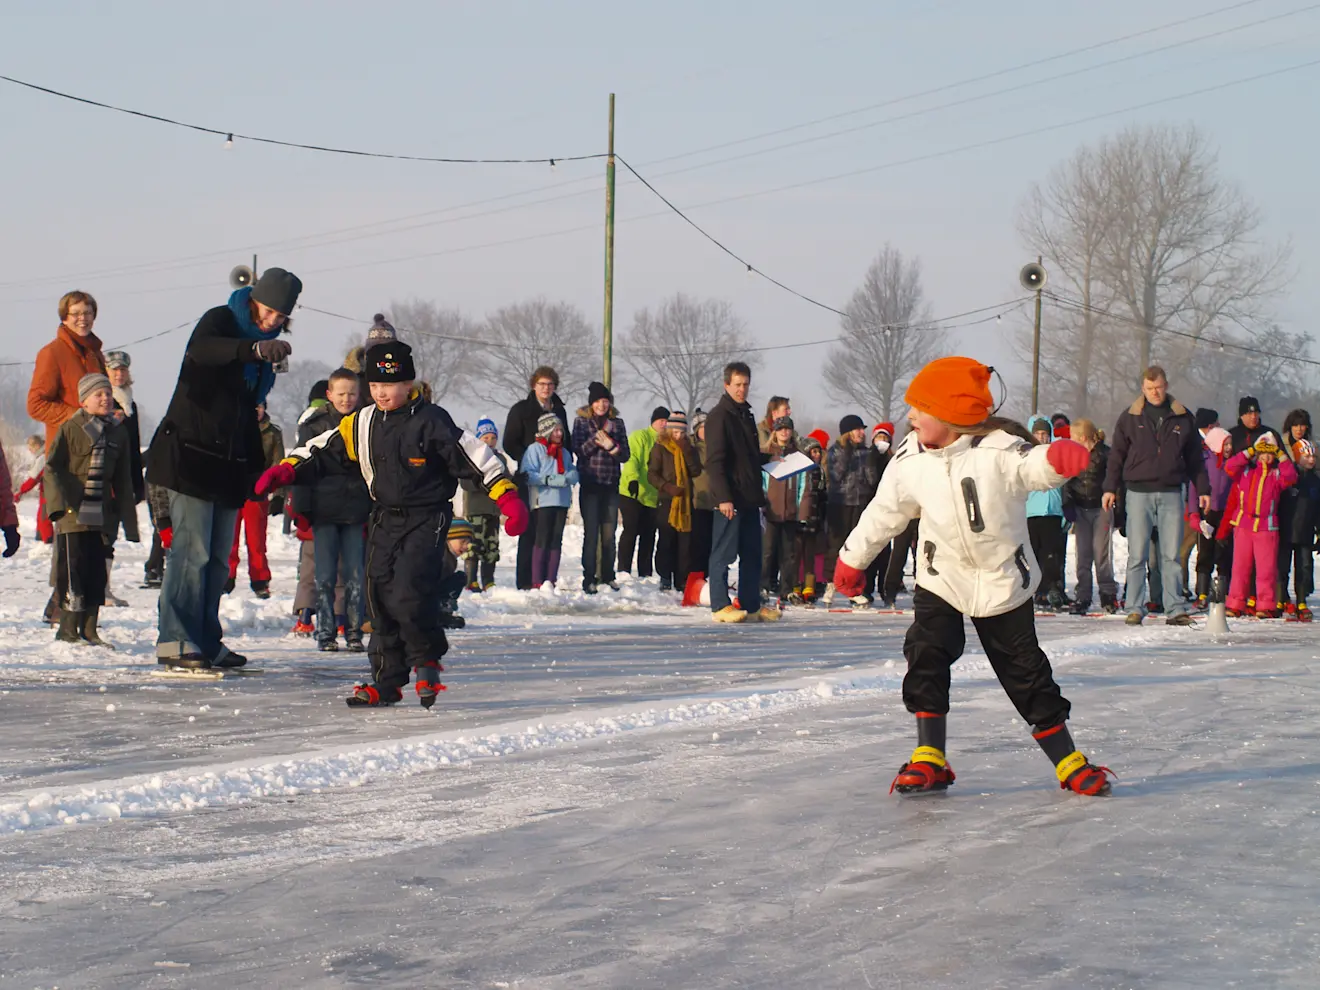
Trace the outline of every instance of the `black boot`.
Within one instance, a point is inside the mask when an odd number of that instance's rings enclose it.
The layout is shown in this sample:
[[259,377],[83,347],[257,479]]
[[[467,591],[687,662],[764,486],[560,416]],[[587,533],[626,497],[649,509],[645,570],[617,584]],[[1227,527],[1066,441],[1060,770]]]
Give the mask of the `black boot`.
[[1095,766],[1077,749],[1065,722],[1033,732],[1033,736],[1054,765],[1061,788],[1089,796],[1103,796],[1110,793],[1110,785],[1106,777],[1113,774],[1108,768]]
[[891,785],[891,793],[896,790],[902,794],[946,790],[956,778],[945,757],[946,733],[946,716],[921,711],[917,716],[918,744],[909,761],[903,765]]
[[84,613],[61,609],[57,631],[55,637],[57,641],[71,643],[79,643],[83,642],[81,631]]
[[107,648],[113,650],[114,646],[100,638],[97,627],[99,616],[99,607],[92,607],[82,614],[83,616],[80,628],[81,638],[92,645]]
[[483,590],[493,587],[495,583],[494,579],[496,564],[492,561],[487,561],[483,560],[480,565],[481,577],[481,582]]

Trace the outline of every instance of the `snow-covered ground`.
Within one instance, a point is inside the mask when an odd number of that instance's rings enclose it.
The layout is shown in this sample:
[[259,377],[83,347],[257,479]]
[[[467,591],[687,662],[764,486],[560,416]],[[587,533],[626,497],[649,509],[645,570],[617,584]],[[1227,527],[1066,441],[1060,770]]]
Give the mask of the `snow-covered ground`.
[[[945,797],[900,799],[886,791],[913,738],[899,695],[904,617],[794,611],[780,625],[720,626],[645,582],[597,597],[501,591],[462,602],[470,628],[455,635],[446,692],[435,709],[348,710],[341,698],[363,671],[362,655],[322,653],[288,634],[296,545],[272,531],[275,598],[260,603],[241,585],[223,606],[230,643],[265,673],[203,684],[153,678],[154,594],[139,589],[143,549],[120,545],[114,584],[133,606],[102,613],[115,652],[56,645],[40,620],[50,553],[32,542],[0,566],[0,629],[7,647],[0,671],[0,987],[732,987],[1316,987],[1320,970],[1320,829],[1320,655],[1312,626],[1244,623],[1217,642],[1198,629],[1124,626],[1120,620],[1042,618],[1038,627],[1074,709],[1073,730],[1088,754],[1120,775],[1109,800],[1065,796],[974,645],[955,671],[949,754],[959,780]],[[577,587],[577,566],[568,564],[562,585]]]

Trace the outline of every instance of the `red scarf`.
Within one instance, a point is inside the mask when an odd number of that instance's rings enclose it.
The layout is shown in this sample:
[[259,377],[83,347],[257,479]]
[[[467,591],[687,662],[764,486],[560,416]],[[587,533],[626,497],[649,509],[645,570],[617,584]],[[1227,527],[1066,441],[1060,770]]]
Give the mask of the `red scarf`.
[[557,465],[558,473],[564,474],[563,453],[563,448],[562,444],[551,444],[547,438],[538,438],[537,442],[546,448],[548,454],[554,457]]

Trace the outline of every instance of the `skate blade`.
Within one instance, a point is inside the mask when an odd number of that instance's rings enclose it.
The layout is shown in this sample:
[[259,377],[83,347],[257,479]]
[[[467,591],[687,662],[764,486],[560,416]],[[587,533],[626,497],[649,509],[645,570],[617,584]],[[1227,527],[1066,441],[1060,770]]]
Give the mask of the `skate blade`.
[[942,784],[935,784],[929,787],[925,787],[918,785],[895,785],[894,789],[896,793],[906,796],[922,796],[944,794],[949,789],[950,783],[944,783]]
[[213,668],[190,668],[161,666],[148,672],[153,676],[170,679],[185,680],[218,681],[223,679],[226,675],[225,671]]

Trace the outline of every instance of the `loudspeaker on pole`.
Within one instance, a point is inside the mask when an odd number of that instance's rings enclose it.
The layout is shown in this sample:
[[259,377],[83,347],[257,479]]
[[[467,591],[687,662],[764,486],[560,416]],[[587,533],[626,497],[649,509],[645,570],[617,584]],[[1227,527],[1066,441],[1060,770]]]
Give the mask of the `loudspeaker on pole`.
[[240,264],[232,269],[228,279],[230,288],[235,290],[252,285],[254,281],[254,274],[253,269],[245,265]]
[[1047,282],[1047,273],[1041,264],[1032,262],[1024,265],[1020,272],[1020,283],[1025,290],[1035,292],[1044,288]]

